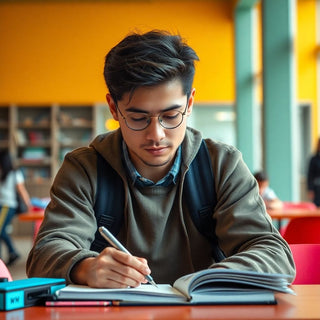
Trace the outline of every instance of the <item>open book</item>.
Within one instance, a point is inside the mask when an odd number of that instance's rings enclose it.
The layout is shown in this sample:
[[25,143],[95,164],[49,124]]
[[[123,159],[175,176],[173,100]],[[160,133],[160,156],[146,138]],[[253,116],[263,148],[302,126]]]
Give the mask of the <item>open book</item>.
[[180,304],[276,304],[274,292],[294,293],[288,286],[289,275],[262,273],[247,271],[243,271],[227,269],[207,269],[184,276],[176,280],[173,286],[166,284],[158,284],[158,288],[148,284],[143,284],[136,288],[116,289],[100,289],[77,285],[70,285],[56,292],[56,300],[98,300],[111,301],[117,305]]

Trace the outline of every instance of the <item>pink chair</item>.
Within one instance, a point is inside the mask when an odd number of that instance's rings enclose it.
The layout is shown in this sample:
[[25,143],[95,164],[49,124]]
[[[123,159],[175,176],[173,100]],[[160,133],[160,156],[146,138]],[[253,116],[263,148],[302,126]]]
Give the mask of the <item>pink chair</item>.
[[283,234],[283,238],[290,244],[305,243],[320,243],[320,216],[318,217],[307,217],[295,218],[289,221],[288,225],[287,225]]
[[296,277],[293,284],[320,284],[320,244],[291,244],[290,246],[296,266]]
[[10,272],[4,262],[0,259],[0,278],[7,278],[9,282],[13,280]]

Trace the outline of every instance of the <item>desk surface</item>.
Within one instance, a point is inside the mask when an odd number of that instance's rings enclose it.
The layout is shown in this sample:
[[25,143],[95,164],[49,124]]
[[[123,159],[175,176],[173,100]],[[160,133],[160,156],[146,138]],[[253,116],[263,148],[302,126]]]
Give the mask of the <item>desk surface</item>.
[[16,320],[50,320],[55,319],[72,320],[98,320],[102,319],[135,320],[147,320],[151,319],[158,320],[165,320],[216,319],[300,319],[320,319],[320,285],[297,285],[293,287],[297,294],[296,296],[288,294],[277,294],[277,305],[227,306],[174,306],[170,307],[166,306],[157,307],[153,306],[147,307],[43,307],[39,306],[6,312],[0,312],[0,318],[7,320],[15,319]]
[[41,210],[37,209],[35,210],[34,210],[18,215],[18,219],[21,221],[42,221],[44,217],[44,210]]
[[287,219],[303,217],[320,217],[320,209],[312,209],[314,210],[306,209],[268,209],[268,214],[274,219]]

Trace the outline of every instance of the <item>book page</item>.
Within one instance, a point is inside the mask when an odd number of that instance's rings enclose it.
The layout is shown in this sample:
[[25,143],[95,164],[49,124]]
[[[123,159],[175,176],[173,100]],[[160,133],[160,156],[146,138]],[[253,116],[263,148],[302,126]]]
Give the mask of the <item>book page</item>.
[[176,280],[173,286],[183,293],[185,295],[190,298],[192,292],[201,290],[203,291],[210,292],[234,289],[232,290],[237,290],[264,289],[288,293],[294,293],[288,286],[289,284],[287,280],[289,276],[280,274],[261,273],[253,271],[247,271],[227,269],[207,269],[184,276]]
[[164,302],[170,301],[179,302],[186,302],[186,297],[181,294],[178,290],[167,284],[158,284],[158,288],[152,285],[148,284],[143,284],[135,288],[113,289],[95,288],[91,288],[87,286],[75,285],[70,285],[60,290],[56,294],[56,298],[59,300],[67,299],[82,300],[91,300],[95,299],[100,300],[119,300],[141,302],[155,302],[159,301]]

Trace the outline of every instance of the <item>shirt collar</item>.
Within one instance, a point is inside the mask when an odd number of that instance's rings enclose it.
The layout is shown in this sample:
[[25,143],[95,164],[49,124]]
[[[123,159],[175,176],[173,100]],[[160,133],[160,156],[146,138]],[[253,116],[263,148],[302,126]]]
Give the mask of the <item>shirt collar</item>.
[[149,179],[145,178],[137,171],[129,157],[128,150],[126,145],[123,140],[122,145],[125,165],[128,173],[133,183],[139,186],[169,186],[173,182],[175,185],[180,170],[181,162],[181,146],[177,149],[177,153],[173,164],[167,175],[157,182],[155,183]]

